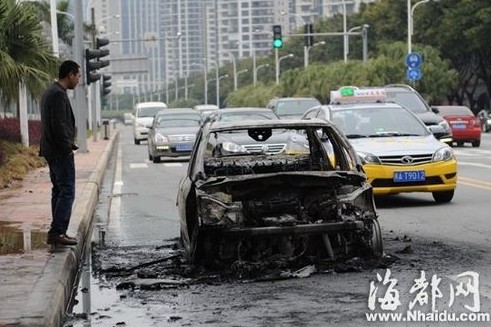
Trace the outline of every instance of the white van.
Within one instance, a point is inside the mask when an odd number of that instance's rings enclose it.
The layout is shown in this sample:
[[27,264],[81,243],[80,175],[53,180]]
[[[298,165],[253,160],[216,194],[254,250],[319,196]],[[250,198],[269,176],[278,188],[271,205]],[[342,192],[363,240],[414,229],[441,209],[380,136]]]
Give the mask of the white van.
[[147,140],[148,132],[153,122],[154,117],[158,111],[168,108],[166,104],[162,102],[143,102],[135,104],[134,113],[133,131],[134,137],[134,143],[138,145],[143,140]]

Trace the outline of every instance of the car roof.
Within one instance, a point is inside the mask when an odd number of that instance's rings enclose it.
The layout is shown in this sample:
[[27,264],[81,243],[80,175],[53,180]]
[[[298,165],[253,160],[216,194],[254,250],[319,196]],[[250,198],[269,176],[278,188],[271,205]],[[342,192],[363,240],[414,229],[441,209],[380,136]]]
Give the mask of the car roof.
[[165,103],[161,102],[140,102],[135,105],[135,108],[150,107],[157,107],[161,106],[162,107],[166,107],[167,109],[167,105]]
[[319,100],[314,97],[285,97],[283,98],[276,98],[277,101],[290,101],[307,100]]
[[333,124],[320,119],[315,118],[310,120],[295,119],[287,120],[251,120],[243,121],[227,122],[217,121],[207,125],[207,127],[211,132],[215,131],[226,130],[236,130],[252,128],[279,128],[283,127],[288,128],[293,128],[297,127],[301,128],[306,127],[320,127],[333,126]]
[[244,112],[272,112],[272,110],[267,108],[259,107],[235,107],[233,108],[226,108],[220,109],[216,112],[219,113],[225,113]]
[[159,116],[167,115],[184,114],[189,114],[199,116],[201,115],[196,111],[194,109],[188,108],[168,108],[168,109],[160,111],[156,114]]

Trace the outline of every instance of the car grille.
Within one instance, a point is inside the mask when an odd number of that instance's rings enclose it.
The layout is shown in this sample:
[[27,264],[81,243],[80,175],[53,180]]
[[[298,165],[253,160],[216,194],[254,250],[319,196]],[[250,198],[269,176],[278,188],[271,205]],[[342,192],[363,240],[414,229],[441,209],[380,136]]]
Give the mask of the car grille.
[[247,145],[243,145],[244,148],[251,153],[272,154],[277,154],[281,153],[285,150],[286,144],[249,144]]
[[195,135],[191,134],[184,134],[182,135],[169,135],[169,140],[171,143],[190,142],[194,142],[195,140]]
[[382,164],[389,165],[399,165],[408,166],[428,163],[432,161],[433,154],[420,154],[416,155],[404,155],[384,156],[380,156],[379,158]]

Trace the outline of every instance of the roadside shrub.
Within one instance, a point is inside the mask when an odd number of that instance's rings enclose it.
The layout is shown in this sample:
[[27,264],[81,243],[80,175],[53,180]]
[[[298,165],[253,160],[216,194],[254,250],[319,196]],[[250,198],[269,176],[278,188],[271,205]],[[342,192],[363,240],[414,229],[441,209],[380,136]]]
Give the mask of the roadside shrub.
[[[18,118],[5,118],[0,120],[0,140],[3,140],[16,143],[20,143],[22,141],[21,137],[20,128],[20,122]],[[41,136],[41,122],[38,120],[30,120],[28,122],[29,144],[32,145],[39,144]]]
[[46,165],[44,158],[38,156],[39,149],[38,145],[28,147],[24,147],[21,143],[12,143],[14,142],[0,140],[0,150],[3,154],[3,163],[0,163],[0,189],[9,187],[16,181],[22,180],[29,171]]

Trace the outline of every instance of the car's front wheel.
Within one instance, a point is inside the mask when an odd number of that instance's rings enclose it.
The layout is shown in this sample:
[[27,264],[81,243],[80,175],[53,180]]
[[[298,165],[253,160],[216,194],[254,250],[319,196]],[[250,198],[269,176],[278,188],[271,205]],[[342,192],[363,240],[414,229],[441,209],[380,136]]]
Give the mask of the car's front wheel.
[[480,147],[480,145],[481,141],[479,140],[474,140],[476,141],[472,141],[472,146],[475,147]]
[[438,203],[446,203],[450,202],[453,198],[454,194],[454,190],[449,191],[435,192],[432,193],[434,200]]

